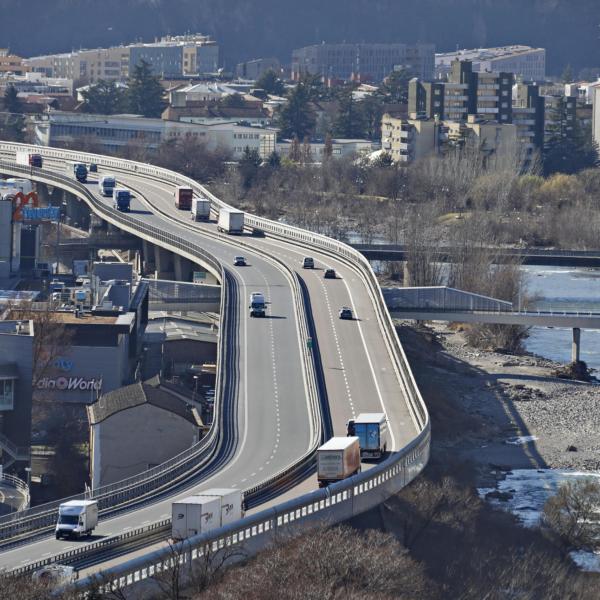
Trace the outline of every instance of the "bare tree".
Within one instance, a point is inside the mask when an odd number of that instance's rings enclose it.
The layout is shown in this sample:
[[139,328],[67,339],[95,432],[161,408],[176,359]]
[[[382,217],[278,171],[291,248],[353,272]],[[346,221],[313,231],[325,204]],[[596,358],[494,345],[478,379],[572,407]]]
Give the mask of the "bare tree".
[[543,523],[555,539],[565,551],[577,548],[595,548],[600,546],[600,518],[598,511],[600,504],[600,483],[590,479],[568,481],[560,485],[557,493],[546,501],[543,513]]

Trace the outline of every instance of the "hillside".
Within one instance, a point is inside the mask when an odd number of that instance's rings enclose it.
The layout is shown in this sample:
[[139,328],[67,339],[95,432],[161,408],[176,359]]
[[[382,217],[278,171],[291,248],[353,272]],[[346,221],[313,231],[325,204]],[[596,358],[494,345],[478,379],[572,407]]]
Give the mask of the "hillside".
[[0,46],[9,46],[13,52],[26,56],[64,51],[74,48],[103,46],[141,39],[148,41],[161,34],[197,31],[210,34],[221,43],[223,60],[229,68],[242,59],[274,55],[289,63],[292,48],[322,41],[380,41],[435,42],[439,51],[463,47],[485,46],[518,43],[542,46],[548,48],[548,72],[559,74],[568,62],[577,69],[598,66],[600,4],[592,0],[326,0],[304,0],[297,2],[285,0],[67,0],[0,0]]

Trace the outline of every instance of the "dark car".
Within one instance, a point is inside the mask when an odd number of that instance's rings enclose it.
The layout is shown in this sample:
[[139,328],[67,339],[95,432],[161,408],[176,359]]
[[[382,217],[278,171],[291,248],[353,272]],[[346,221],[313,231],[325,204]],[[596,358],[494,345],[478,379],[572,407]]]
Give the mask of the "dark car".
[[348,307],[342,307],[339,312],[339,318],[345,320],[353,320],[353,316],[352,309]]
[[324,278],[327,279],[336,279],[336,273],[334,269],[328,268],[330,269],[326,269],[324,273]]
[[234,259],[234,266],[247,266],[246,260],[245,257],[241,256],[236,256]]
[[265,231],[259,228],[255,227],[252,230],[252,234],[251,232],[252,237],[257,237],[264,238],[265,236]]
[[90,163],[89,168],[89,172],[97,172],[98,170],[97,164],[93,163]]

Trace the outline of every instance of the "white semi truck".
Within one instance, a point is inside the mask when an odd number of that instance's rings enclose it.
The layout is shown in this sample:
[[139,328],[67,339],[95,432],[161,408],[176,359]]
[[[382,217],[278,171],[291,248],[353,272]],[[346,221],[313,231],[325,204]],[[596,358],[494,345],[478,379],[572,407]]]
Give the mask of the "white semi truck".
[[98,503],[94,500],[72,500],[59,505],[59,510],[58,519],[55,530],[56,540],[65,537],[80,537],[91,534],[98,522]]
[[231,234],[242,234],[244,227],[244,212],[238,210],[226,208],[220,208],[217,226],[219,231]]
[[100,177],[98,183],[99,188],[102,195],[108,197],[112,197],[114,188],[116,187],[116,179],[114,175],[107,174]]
[[242,491],[235,489],[211,489],[198,495],[194,495],[183,499],[172,504],[172,539],[180,540],[212,530],[231,523],[243,517],[242,503]]
[[210,200],[206,199],[207,198],[194,197],[192,201],[191,214],[192,220],[197,221],[205,221],[209,219],[210,215],[210,211],[211,205]]
[[361,468],[360,449],[358,437],[353,436],[351,437],[334,437],[317,449],[317,476],[319,487],[324,487],[330,484],[347,478],[359,472]]
[[42,155],[38,153],[33,153],[29,151],[17,151],[15,157],[15,162],[20,165],[28,166],[33,167],[37,167],[41,168],[43,166],[43,162]]
[[354,419],[348,421],[347,428],[347,432],[348,436],[354,436],[358,437],[360,447],[361,457],[366,458],[380,458],[387,450],[387,446],[389,439],[389,429],[385,413],[361,413]]

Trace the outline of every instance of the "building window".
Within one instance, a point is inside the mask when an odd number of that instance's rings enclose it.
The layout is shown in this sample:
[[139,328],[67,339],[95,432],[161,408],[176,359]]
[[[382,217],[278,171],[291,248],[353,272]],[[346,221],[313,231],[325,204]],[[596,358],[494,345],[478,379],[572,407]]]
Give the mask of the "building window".
[[14,406],[14,380],[10,379],[0,380],[0,410],[12,410]]

